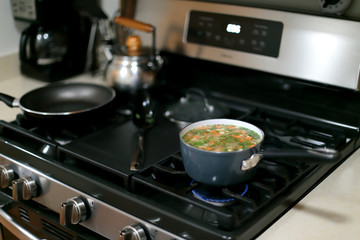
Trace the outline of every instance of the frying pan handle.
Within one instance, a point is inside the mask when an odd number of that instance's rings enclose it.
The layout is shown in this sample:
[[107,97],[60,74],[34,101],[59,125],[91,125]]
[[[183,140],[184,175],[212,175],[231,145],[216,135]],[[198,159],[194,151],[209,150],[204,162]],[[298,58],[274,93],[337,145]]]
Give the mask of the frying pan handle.
[[309,161],[319,163],[332,163],[336,161],[340,158],[340,154],[337,150],[333,149],[325,148],[316,148],[314,149],[305,150],[301,149],[290,149],[284,150],[276,149],[266,150],[262,152],[262,158],[274,159],[275,158],[301,159],[304,159],[304,161]]
[[15,97],[13,97],[3,93],[0,93],[0,101],[4,102],[7,106],[12,107],[19,107],[18,102]]

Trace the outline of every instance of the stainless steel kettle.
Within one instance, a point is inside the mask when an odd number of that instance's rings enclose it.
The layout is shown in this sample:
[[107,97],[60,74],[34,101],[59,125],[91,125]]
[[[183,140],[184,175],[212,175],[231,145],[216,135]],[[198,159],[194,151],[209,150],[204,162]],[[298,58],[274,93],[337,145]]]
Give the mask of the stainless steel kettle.
[[156,54],[155,47],[155,27],[151,25],[127,18],[123,17],[117,17],[113,20],[117,24],[145,32],[152,33],[152,45],[150,49],[142,48],[141,45],[141,40],[138,36],[134,35],[129,36],[126,41],[126,48],[119,54],[115,54],[105,70],[105,82],[110,86],[121,92],[126,92],[133,94],[140,89],[145,89],[155,84],[156,76],[163,64],[163,60],[161,56]]

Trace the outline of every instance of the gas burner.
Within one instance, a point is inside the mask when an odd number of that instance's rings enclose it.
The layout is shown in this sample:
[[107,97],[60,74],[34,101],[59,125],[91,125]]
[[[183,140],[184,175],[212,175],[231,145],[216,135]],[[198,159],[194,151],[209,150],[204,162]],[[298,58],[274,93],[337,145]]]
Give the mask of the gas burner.
[[[193,196],[198,199],[204,202],[208,203],[212,205],[221,207],[226,206],[232,205],[236,200],[235,198],[229,196],[225,193],[224,188],[218,187],[212,187],[201,185],[196,185],[196,186],[192,191]],[[242,196],[248,191],[248,184],[243,184],[245,185],[239,185],[239,195]],[[194,182],[192,180],[191,184],[192,186]]]

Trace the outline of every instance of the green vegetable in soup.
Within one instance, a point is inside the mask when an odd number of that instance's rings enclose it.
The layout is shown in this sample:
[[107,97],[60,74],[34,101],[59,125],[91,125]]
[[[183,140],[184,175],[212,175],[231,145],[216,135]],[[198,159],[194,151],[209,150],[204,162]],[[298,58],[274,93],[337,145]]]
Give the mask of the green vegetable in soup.
[[218,152],[222,152],[239,151],[244,150],[250,148],[254,146],[260,142],[261,138],[256,132],[246,128],[233,125],[221,124],[214,125],[203,126],[196,128],[190,130],[183,135],[182,138],[184,142],[194,147],[204,150]]

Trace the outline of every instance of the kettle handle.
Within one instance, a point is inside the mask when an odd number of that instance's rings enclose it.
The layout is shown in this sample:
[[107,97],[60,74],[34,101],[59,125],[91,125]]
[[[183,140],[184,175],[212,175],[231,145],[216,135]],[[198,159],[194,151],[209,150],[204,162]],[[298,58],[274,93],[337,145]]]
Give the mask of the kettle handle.
[[120,25],[121,25],[138,30],[150,33],[154,31],[155,29],[155,27],[149,24],[138,21],[135,20],[130,18],[120,16],[116,16],[118,17],[115,17],[114,22]]
[[149,33],[152,33],[152,49],[151,56],[151,62],[155,63],[156,50],[155,49],[156,44],[155,41],[156,41],[155,30],[156,28],[152,25],[135,20],[130,18],[119,16],[118,16],[114,18],[114,22],[120,25],[122,25],[131,28]]

